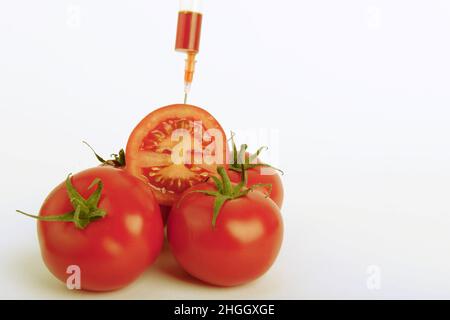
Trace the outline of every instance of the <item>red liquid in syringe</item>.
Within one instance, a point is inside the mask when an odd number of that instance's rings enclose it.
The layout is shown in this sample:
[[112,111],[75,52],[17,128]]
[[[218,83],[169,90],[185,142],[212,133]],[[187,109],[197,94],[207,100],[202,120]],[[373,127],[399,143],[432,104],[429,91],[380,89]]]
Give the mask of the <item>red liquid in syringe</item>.
[[178,51],[192,53],[198,53],[199,49],[200,39],[202,20],[202,14],[197,12],[187,11],[180,11],[178,15],[178,19],[176,40],[175,49]]

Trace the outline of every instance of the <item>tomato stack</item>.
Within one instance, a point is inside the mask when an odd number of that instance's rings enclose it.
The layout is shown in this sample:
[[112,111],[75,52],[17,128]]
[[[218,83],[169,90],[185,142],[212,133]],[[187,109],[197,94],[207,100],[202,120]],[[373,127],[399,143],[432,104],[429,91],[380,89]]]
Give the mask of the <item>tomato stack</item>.
[[38,216],[19,212],[38,219],[38,234],[43,259],[49,270],[63,282],[68,282],[68,270],[75,266],[80,272],[80,289],[95,291],[106,291],[118,289],[131,283],[155,261],[161,250],[164,239],[164,224],[167,223],[167,236],[171,251],[182,268],[191,275],[207,283],[220,286],[235,286],[254,280],[266,272],[278,256],[283,236],[283,225],[280,211],[283,200],[283,188],[278,170],[260,161],[258,157],[263,148],[251,155],[244,144],[238,151],[233,139],[230,153],[227,144],[228,140],[219,122],[205,110],[191,105],[170,105],[153,111],[138,124],[129,137],[125,153],[123,149],[109,161],[95,154],[103,164],[71,176],[53,190],[45,200]]

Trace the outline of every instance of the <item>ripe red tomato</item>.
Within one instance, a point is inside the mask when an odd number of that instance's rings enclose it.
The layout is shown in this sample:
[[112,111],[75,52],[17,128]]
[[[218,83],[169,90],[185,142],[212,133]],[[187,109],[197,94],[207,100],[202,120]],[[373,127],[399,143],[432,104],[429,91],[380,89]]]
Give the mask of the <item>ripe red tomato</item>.
[[197,185],[187,190],[178,203],[174,205],[168,219],[167,231],[170,247],[176,259],[187,272],[197,278],[208,283],[221,286],[234,286],[256,279],[267,271],[277,256],[281,245],[283,234],[283,225],[281,215],[278,207],[272,200],[259,191],[252,191],[241,197],[226,201],[220,209],[214,228],[212,224],[215,197],[192,191],[199,190],[205,190],[217,192],[218,188],[210,183]]
[[[280,209],[282,208],[284,193],[282,182],[279,173],[275,169],[267,167],[256,167],[247,170],[247,186],[251,186],[257,184],[270,184],[272,188],[266,187],[262,187],[265,193],[269,193],[269,197],[275,202]],[[241,182],[241,174],[238,172],[232,170],[228,170],[228,173],[232,182],[237,183]]]
[[247,145],[243,144],[238,152],[232,135],[231,139],[232,143],[232,149],[233,151],[230,157],[232,160],[229,166],[228,174],[232,182],[239,183],[242,179],[242,170],[245,170],[247,174],[247,186],[253,186],[257,184],[261,184],[270,185],[270,187],[261,187],[262,191],[267,194],[268,193],[270,197],[278,206],[281,209],[283,203],[284,193],[282,182],[278,171],[281,172],[281,171],[261,162],[258,158],[259,155],[266,147],[259,148],[255,154],[251,154],[245,150],[247,150]]
[[[158,205],[151,192],[143,183],[123,170],[110,167],[97,167],[86,170],[75,175],[71,179],[72,183],[75,188],[84,199],[88,199],[99,187],[88,189],[94,179],[99,179],[104,184],[98,203],[98,208],[107,214],[103,217],[91,222],[83,229],[79,228],[72,222],[59,222],[38,221],[38,233],[42,256],[49,270],[60,280],[65,282],[69,276],[66,272],[68,267],[72,265],[79,266],[81,273],[81,285],[82,289],[94,291],[105,291],[114,290],[125,286],[134,280],[151,265],[160,252],[163,242],[163,225]],[[40,212],[40,218],[69,212],[75,210],[68,196],[66,184],[62,183],[51,192],[42,206]]]
[[220,124],[206,111],[196,106],[177,104],[163,107],[152,112],[139,123],[130,135],[126,149],[126,170],[143,181],[153,190],[157,200],[162,205],[171,206],[186,189],[207,179],[209,175],[215,173],[218,164],[222,165],[226,162],[227,150],[226,136]]

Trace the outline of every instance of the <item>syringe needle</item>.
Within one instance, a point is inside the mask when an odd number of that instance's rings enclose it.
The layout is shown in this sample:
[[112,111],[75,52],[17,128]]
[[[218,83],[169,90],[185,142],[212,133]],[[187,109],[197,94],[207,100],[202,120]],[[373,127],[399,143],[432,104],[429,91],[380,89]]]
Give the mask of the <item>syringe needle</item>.
[[190,92],[191,83],[189,82],[185,82],[184,91],[185,95],[184,96],[184,104],[188,103],[187,102],[188,93]]

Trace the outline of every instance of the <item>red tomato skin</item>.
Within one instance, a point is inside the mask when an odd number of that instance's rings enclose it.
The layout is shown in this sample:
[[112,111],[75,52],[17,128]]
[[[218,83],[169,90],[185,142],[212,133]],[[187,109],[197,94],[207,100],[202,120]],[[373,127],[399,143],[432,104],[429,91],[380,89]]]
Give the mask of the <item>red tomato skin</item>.
[[[280,176],[276,170],[271,168],[265,167],[258,167],[247,170],[247,176],[248,180],[247,187],[257,184],[261,183],[266,184],[271,184],[272,188],[269,196],[277,205],[281,210],[283,203],[284,195],[284,191],[282,183]],[[235,183],[239,183],[241,179],[241,173],[231,170],[227,170],[231,181]],[[262,171],[266,174],[262,174],[261,171],[264,168],[265,171]],[[266,188],[266,192],[268,191]]]
[[165,226],[166,226],[169,214],[171,210],[171,206],[160,205],[160,209],[162,218],[164,225]]
[[[167,232],[169,244],[173,254],[183,269],[193,276],[207,283],[219,286],[233,286],[240,285],[258,278],[268,270],[275,260],[281,247],[283,235],[283,228],[282,217],[276,204],[259,191],[251,192],[245,197],[227,201],[222,208],[214,229],[211,224],[213,213],[213,197],[197,193],[186,195],[178,204],[174,205],[168,219]],[[188,192],[194,190],[214,190],[214,187],[207,183],[192,187]]]
[[[163,230],[163,224],[159,207],[150,190],[138,179],[130,175],[123,170],[109,167],[97,167],[80,172],[72,177],[72,184],[85,199],[93,192],[95,188],[87,189],[95,178],[100,178],[104,185],[98,207],[107,210],[107,215],[103,218],[92,222],[84,229],[79,229],[71,222],[52,222],[38,221],[38,235],[43,259],[47,267],[55,277],[65,283],[70,275],[66,273],[68,266],[74,265],[79,266],[81,273],[81,288],[90,291],[110,291],[124,287],[134,280],[152,264],[159,254],[162,247],[164,237]],[[42,216],[66,213],[73,210],[66,192],[65,184],[61,183],[49,195],[42,206],[40,212]]]

